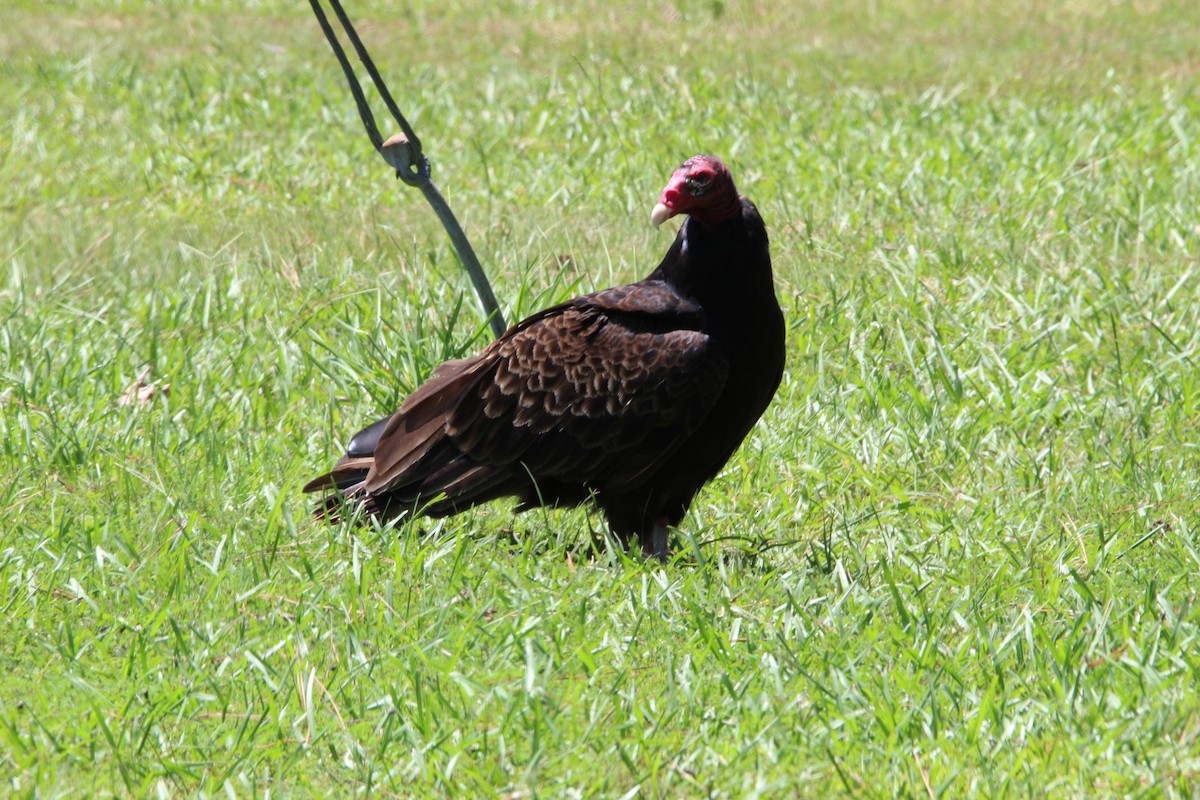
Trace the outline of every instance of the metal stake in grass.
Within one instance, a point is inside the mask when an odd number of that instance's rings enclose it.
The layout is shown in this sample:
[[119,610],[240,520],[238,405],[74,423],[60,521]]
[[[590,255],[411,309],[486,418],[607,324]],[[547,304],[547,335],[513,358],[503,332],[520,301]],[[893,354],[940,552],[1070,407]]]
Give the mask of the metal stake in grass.
[[383,140],[356,76],[318,0],[309,0],[315,15],[345,75],[365,129],[374,147],[407,185],[420,188],[446,230],[462,264],[467,271],[487,315],[491,329],[497,338],[504,333],[506,326],[491,286],[464,232],[446,201],[432,181],[430,162],[423,152],[420,139],[399,110],[364,46],[338,0],[330,0],[330,4],[393,117],[403,131]]

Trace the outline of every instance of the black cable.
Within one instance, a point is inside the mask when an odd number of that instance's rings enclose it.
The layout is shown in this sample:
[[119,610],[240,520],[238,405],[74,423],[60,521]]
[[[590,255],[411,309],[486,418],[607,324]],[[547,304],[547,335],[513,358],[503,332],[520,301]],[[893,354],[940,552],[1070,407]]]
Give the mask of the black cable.
[[494,335],[498,338],[505,332],[505,322],[490,284],[466,236],[446,202],[432,181],[430,162],[422,151],[420,140],[397,106],[356,31],[338,0],[329,0],[338,19],[393,117],[402,129],[404,142],[385,141],[380,133],[359,81],[318,0],[309,1],[325,36],[343,71],[370,141],[396,171],[397,176],[407,184],[421,189],[446,230],[463,266],[467,271],[487,315]]

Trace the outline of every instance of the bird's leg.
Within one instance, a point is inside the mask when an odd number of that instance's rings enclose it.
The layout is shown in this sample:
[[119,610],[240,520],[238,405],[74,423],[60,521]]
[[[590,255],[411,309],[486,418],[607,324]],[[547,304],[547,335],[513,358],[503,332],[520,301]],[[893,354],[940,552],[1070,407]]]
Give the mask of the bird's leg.
[[652,555],[662,561],[666,561],[670,554],[668,549],[669,527],[669,520],[665,517],[655,518],[648,542],[643,541],[643,551],[645,555]]

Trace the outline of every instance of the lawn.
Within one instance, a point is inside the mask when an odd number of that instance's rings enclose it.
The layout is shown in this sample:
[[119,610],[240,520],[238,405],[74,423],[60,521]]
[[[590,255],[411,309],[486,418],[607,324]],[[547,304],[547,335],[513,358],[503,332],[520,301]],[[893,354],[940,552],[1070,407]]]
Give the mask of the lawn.
[[[674,166],[696,151],[720,154],[766,218],[788,331],[788,369],[773,405],[722,474],[695,501],[665,565],[613,551],[588,510],[513,512],[504,502],[444,520],[363,529],[312,521],[300,485],[329,466],[354,430],[388,412],[442,360],[478,349],[489,337],[476,300],[431,210],[372,153],[334,60],[305,2],[9,2],[0,39],[0,790],[16,796],[749,797],[1196,797],[1200,787],[1200,93],[1200,5],[1193,1],[683,0],[657,4],[485,0],[347,3],[393,92],[424,141],[438,182],[472,239],[510,321],[570,295],[641,278],[667,248],[671,234],[649,226],[649,211]],[[120,401],[142,374],[144,400]]]

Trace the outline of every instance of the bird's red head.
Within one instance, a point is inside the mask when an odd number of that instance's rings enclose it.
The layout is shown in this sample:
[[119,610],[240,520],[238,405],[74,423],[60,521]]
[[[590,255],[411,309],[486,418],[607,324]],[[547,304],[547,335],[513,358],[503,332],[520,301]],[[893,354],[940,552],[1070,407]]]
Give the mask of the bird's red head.
[[678,214],[686,214],[701,223],[709,224],[735,218],[741,214],[739,197],[730,172],[721,160],[711,155],[696,155],[689,159],[674,172],[652,212],[651,219],[656,228],[667,219]]

